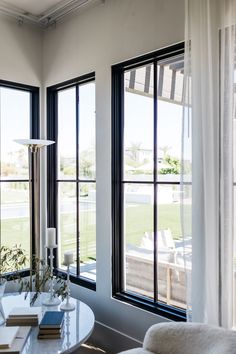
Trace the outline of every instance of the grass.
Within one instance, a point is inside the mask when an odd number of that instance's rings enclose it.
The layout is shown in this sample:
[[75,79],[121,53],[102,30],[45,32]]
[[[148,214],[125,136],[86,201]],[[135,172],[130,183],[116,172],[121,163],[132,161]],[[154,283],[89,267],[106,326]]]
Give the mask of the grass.
[[[139,206],[128,207],[126,213],[126,242],[140,247],[141,240],[145,232],[153,232],[153,207],[150,205],[137,205]],[[178,239],[181,238],[180,211],[180,204],[161,204],[158,209],[158,230],[160,230],[169,228],[171,231],[174,239]]]
[[[92,259],[96,259],[96,239],[95,234],[96,230],[95,217],[95,211],[87,210],[89,211],[82,211],[80,217],[80,258],[82,262],[89,261],[92,257]],[[60,224],[61,230],[61,257],[63,257],[64,252],[70,250],[76,252],[76,230],[75,215],[71,213],[61,214],[61,220]]]
[[25,251],[28,259],[29,259],[30,249],[30,241],[29,243],[30,233],[29,218],[23,217],[21,218],[17,218],[5,219],[1,220],[1,244],[4,245],[11,247],[16,244],[21,246]]
[[[145,232],[153,232],[153,206],[144,204],[142,205],[128,207],[126,211],[126,242],[140,247],[141,240]],[[95,221],[95,210],[83,210],[80,215],[80,257],[81,261],[86,262],[96,258],[96,245],[95,232],[96,228]],[[19,242],[29,255],[29,218],[19,218],[15,219],[11,219],[2,219],[1,224],[2,243],[10,246]],[[158,209],[158,230],[170,228],[170,229],[175,240],[181,238],[180,211],[180,204],[161,204]],[[64,252],[70,250],[76,251],[76,232],[75,215],[71,213],[66,213],[61,215],[61,220],[60,224],[61,228],[61,257],[63,257]]]

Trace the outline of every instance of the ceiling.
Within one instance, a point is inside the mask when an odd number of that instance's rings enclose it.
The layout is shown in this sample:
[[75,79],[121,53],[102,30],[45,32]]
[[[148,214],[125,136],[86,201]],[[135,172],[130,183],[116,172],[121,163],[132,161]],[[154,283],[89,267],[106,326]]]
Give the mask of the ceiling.
[[106,0],[0,0],[0,13],[16,18],[19,22],[30,22],[43,27],[47,27],[52,24],[60,21],[67,16],[87,6],[97,2],[103,3]]
[[24,11],[36,16],[42,15],[43,14],[52,7],[59,4],[60,3],[66,3],[69,1],[65,0],[5,0],[4,3],[8,5],[13,6]]

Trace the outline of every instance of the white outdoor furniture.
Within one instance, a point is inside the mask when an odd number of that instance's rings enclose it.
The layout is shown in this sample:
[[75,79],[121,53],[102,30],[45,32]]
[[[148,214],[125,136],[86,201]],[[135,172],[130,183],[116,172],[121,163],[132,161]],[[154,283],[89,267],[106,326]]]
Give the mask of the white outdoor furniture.
[[219,327],[215,327],[204,324],[194,323],[171,322],[169,323],[162,323],[151,326],[145,336],[142,348],[132,349],[119,354],[236,354],[236,335],[235,331],[227,330]]
[[[186,308],[186,272],[191,272],[191,247],[183,246],[183,242],[177,242],[177,248],[170,229],[158,230],[158,299],[170,305],[177,306],[182,308]],[[132,245],[127,245],[126,258],[126,284],[128,290],[144,294],[147,296],[153,296],[153,273],[154,259],[153,248],[154,242],[152,233],[145,232],[145,233],[141,241],[140,247]],[[184,259],[183,255],[184,251],[186,255],[186,264],[184,264]]]

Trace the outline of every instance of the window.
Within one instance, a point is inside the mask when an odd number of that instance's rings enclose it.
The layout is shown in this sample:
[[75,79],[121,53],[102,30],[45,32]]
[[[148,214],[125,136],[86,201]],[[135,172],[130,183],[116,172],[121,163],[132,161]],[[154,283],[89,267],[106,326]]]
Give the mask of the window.
[[48,148],[48,227],[56,227],[58,247],[57,256],[57,265],[60,270],[64,270],[63,261],[63,256],[66,251],[73,251],[75,260],[71,268],[72,280],[80,284],[95,289],[96,273],[96,170],[95,147],[95,77],[94,73],[48,88],[48,138],[57,143]]
[[26,148],[13,141],[16,139],[38,138],[39,134],[39,88],[8,82],[0,80],[0,192],[1,190],[0,199],[1,214],[0,223],[0,244],[11,247],[15,245],[21,245],[26,252],[28,259],[30,254],[30,219],[29,196],[29,181],[28,158],[28,153]]
[[180,221],[180,173],[183,83],[183,63],[184,47],[182,43],[112,67],[112,187],[113,257],[113,296],[123,300],[173,319],[185,319],[186,300],[185,295],[185,270],[183,262],[183,244]]

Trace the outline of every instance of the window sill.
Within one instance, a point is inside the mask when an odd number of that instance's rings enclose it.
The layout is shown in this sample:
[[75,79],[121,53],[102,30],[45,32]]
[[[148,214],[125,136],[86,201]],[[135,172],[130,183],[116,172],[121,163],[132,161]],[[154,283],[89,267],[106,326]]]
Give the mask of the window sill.
[[[79,277],[76,276],[72,274],[70,274],[70,279],[71,283],[81,286],[82,286],[91,290],[96,291],[96,282],[93,281],[87,278]],[[58,269],[57,272],[66,276],[67,273],[64,271],[60,269]]]
[[154,313],[160,316],[164,317],[173,321],[182,321],[182,322],[186,321],[186,311],[181,309],[176,308],[165,304],[163,303],[157,303],[155,304],[150,301],[146,300],[145,298],[139,297],[125,293],[117,293],[113,295],[113,298],[119,300],[137,307],[138,308]]

